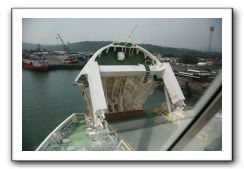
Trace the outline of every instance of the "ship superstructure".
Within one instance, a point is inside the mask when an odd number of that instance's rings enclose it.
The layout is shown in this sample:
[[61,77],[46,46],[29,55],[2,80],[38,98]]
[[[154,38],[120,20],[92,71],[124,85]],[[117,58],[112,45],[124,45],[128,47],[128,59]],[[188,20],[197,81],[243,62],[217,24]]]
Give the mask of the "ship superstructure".
[[[184,102],[185,98],[169,63],[162,63],[147,50],[134,43],[124,42],[114,42],[96,51],[91,58],[83,68],[75,80],[74,85],[78,86],[83,94],[86,104],[86,109],[84,113],[80,114],[73,114],[57,127],[40,145],[36,151],[48,151],[53,150],[72,151],[76,150],[80,151],[85,150],[125,151],[136,150],[160,150],[163,144],[163,140],[167,140],[172,132],[177,128],[177,121],[186,117],[186,112],[182,109],[186,106]],[[146,117],[135,120],[131,120],[144,112],[146,99],[159,87],[163,89],[166,102],[164,109],[154,109],[161,115],[156,115],[151,118]],[[141,138],[142,133],[148,133],[148,129],[151,133],[152,129],[157,137],[149,141],[150,137]],[[128,119],[115,124],[110,123],[111,119]],[[163,130],[165,122],[171,129]],[[152,110],[149,114],[154,114]]]
[[177,108],[183,108],[185,105],[184,100],[184,96],[169,63],[162,63],[148,51],[136,44],[125,42],[115,42],[102,48],[97,51],[85,66],[75,80],[75,84],[79,86],[83,92],[86,102],[87,109],[86,114],[91,120],[92,127],[102,128],[105,118],[111,114],[132,114],[136,112],[144,110],[144,104],[147,98],[159,84],[164,86],[167,100],[168,110],[171,114],[171,103]]

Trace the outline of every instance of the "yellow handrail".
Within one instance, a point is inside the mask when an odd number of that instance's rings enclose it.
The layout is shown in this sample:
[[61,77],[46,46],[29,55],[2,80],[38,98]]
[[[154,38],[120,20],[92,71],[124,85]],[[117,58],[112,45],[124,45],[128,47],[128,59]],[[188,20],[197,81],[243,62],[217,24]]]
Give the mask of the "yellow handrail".
[[160,115],[162,115],[166,118],[168,122],[173,122],[175,124],[179,124],[181,117],[175,114],[167,112],[161,108],[155,108],[153,112],[156,113],[160,113]]

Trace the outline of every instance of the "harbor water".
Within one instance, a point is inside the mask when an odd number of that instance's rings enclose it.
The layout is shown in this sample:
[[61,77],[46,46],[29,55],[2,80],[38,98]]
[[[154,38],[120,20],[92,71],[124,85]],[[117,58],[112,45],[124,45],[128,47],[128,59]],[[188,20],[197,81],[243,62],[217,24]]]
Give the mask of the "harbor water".
[[37,71],[32,71],[23,69],[22,74],[22,151],[32,151],[36,149],[40,143],[44,140],[47,135],[69,116],[73,113],[77,113],[84,112],[84,100],[81,92],[78,87],[74,87],[72,84],[75,78],[81,70],[65,70],[45,71],[41,72]]

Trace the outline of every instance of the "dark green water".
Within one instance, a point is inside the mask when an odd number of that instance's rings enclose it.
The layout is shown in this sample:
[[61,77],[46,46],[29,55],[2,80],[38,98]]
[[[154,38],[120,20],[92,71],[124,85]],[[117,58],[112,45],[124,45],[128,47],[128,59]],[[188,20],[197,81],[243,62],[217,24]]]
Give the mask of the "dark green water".
[[41,72],[36,71],[24,70],[23,68],[22,75],[22,107],[22,146],[22,151],[31,151],[35,150],[38,146],[53,129],[57,127],[60,123],[73,113],[78,113],[84,111],[84,100],[81,92],[78,87],[72,86],[73,81],[80,71],[81,70],[61,70]]

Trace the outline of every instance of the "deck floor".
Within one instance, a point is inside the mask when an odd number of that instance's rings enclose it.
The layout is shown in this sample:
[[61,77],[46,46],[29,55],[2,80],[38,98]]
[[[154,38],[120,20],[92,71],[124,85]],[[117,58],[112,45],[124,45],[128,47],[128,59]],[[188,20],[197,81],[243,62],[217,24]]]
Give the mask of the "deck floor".
[[71,135],[70,135],[66,138],[70,140],[69,146],[73,146],[76,151],[80,151],[84,150],[86,139],[87,141],[87,136],[85,134],[86,126],[83,124],[81,125],[74,130]]
[[[171,136],[178,128],[182,122],[184,123],[192,119],[190,118],[181,120],[178,124],[172,122],[168,122],[163,116],[157,116],[149,118],[132,120],[130,121],[125,121],[111,124],[113,128],[117,131],[120,136],[133,150],[138,151],[160,151],[160,150],[168,140]],[[210,146],[208,145],[215,142],[215,145],[211,145],[212,147],[216,148],[216,142],[218,143],[222,140],[217,140],[220,133],[221,133],[222,127],[221,119],[215,118],[210,122],[210,126],[205,127],[184,149],[184,151],[202,151],[207,149],[205,148]],[[217,149],[221,151],[221,148]]]
[[[140,64],[145,65],[145,61],[144,54],[140,51],[137,55],[135,49],[133,53],[134,54],[129,54],[129,49],[126,50],[125,55],[125,59],[121,61],[117,59],[117,53],[123,51],[120,49],[116,49],[116,51],[115,52],[113,48],[110,48],[107,53],[105,49],[101,54],[99,58],[99,55],[96,59],[99,65],[136,65]],[[148,58],[146,58],[146,60],[151,60]]]

